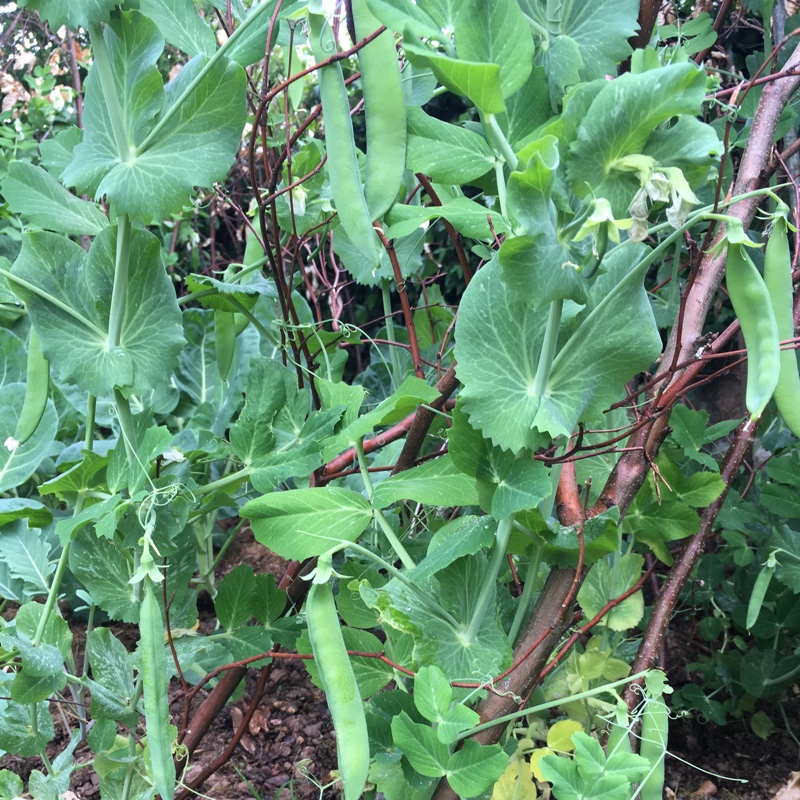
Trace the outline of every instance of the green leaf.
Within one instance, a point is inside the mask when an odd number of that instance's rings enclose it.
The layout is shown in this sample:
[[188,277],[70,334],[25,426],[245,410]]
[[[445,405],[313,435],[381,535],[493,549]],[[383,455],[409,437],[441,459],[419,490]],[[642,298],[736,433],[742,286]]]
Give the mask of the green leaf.
[[140,0],[139,7],[142,13],[154,21],[167,42],[177,47],[191,57],[201,53],[211,56],[216,50],[216,42],[213,31],[199,16],[195,3],[189,0]]
[[451,507],[452,506],[477,505],[478,499],[474,479],[457,470],[449,456],[444,456],[431,460],[405,471],[389,477],[379,483],[374,492],[373,503],[378,508],[383,508],[401,499],[407,499],[431,505]]
[[252,607],[253,596],[256,586],[256,582],[252,567],[246,564],[240,564],[220,581],[217,588],[217,594],[214,600],[215,611],[220,624],[228,631],[237,629],[247,624],[253,614]]
[[277,298],[278,294],[273,281],[266,279],[258,273],[252,273],[247,279],[247,283],[241,283],[236,279],[230,282],[217,279],[207,275],[193,274],[188,275],[185,280],[187,289],[192,293],[214,289],[216,294],[208,295],[198,298],[198,302],[204,307],[222,311],[235,312],[241,311],[239,304],[250,310],[260,296]]
[[533,66],[530,76],[519,90],[506,99],[507,112],[497,115],[497,120],[512,147],[515,151],[519,150],[533,132],[550,118],[551,110],[546,84],[545,71],[541,66]]
[[[46,594],[50,587],[50,577],[56,565],[50,561],[51,546],[39,530],[29,529],[29,523],[21,518],[3,527],[0,533],[0,562],[6,569],[6,580],[18,580],[24,583],[24,595]],[[6,596],[0,587],[0,594],[8,599],[17,599]]]
[[10,770],[4,769],[0,771],[0,800],[13,800],[23,794],[24,786],[20,777]]
[[[588,308],[579,325],[556,356],[545,392],[540,397],[531,395],[544,333],[545,315],[516,300],[500,276],[496,260],[483,268],[468,286],[461,305],[456,330],[457,373],[464,386],[462,393],[463,408],[472,423],[497,445],[518,454],[525,447],[535,449],[554,436],[571,435],[579,420],[598,415],[617,398],[618,388],[639,371],[649,366],[662,346],[642,282],[643,268],[633,268],[592,308]],[[618,252],[635,264],[640,252],[622,249]]]
[[408,760],[414,770],[423,776],[432,777],[440,777],[445,775],[447,771],[447,763],[450,755],[448,747],[438,740],[434,731],[430,726],[413,722],[406,712],[402,712],[394,717],[391,724],[393,739]]
[[[420,206],[396,204],[389,211],[386,219],[389,224],[385,235],[392,239],[408,236],[427,221],[438,218],[447,219],[457,231],[471,238],[478,239],[487,239],[492,235],[486,216],[492,212],[485,206],[462,195],[453,200],[444,202],[441,206]],[[508,228],[500,213],[492,213],[492,221],[496,232],[505,232]]]
[[452,58],[439,54],[420,44],[416,44],[416,39],[413,34],[404,37],[404,50],[410,62],[417,67],[427,67],[431,69],[438,80],[451,91],[457,94],[467,96],[484,114],[496,114],[506,110],[500,77],[501,71],[497,64],[478,63]]
[[508,763],[508,757],[499,744],[487,746],[483,746],[471,740],[466,740],[462,748],[451,755],[448,761],[446,774],[448,781],[453,789],[461,797],[469,798],[478,796],[495,783],[503,773]]
[[96,396],[109,395],[116,386],[139,395],[167,381],[184,342],[180,324],[180,315],[172,285],[162,263],[159,240],[147,231],[137,230],[132,234],[128,285],[119,347],[109,349],[107,335],[114,274],[117,226],[105,230],[95,238],[88,253],[64,237],[49,233],[31,233],[24,237],[22,249],[14,265],[14,273],[57,299],[76,313],[72,314],[29,290],[14,287],[26,304],[41,339],[43,352],[58,378]]
[[[613,568],[604,558],[592,566],[578,594],[578,600],[583,610],[586,619],[593,619],[604,607],[610,601],[615,599],[632,587],[640,579],[644,560],[640,554],[629,553],[617,558]],[[614,607],[598,622],[602,626],[606,626],[614,631],[624,631],[634,627],[642,620],[644,609],[643,592],[638,591]]]
[[[25,498],[12,497],[0,499],[0,529],[17,519],[25,519],[30,527],[46,527],[52,520],[52,511],[38,501]],[[0,552],[4,552],[4,548],[0,544]],[[0,537],[4,532],[0,531]]]
[[417,673],[414,680],[414,701],[417,709],[424,718],[433,723],[438,723],[450,708],[453,697],[452,687],[443,672],[437,666],[427,666],[420,669]]
[[[52,400],[48,399],[43,416],[35,432],[25,444],[12,450],[0,445],[0,492],[5,492],[24,484],[33,474],[50,451],[56,436],[58,425],[58,418]],[[23,408],[26,390],[25,383],[13,383],[0,387],[0,442],[6,442],[14,433]]]
[[51,29],[55,31],[63,25],[75,30],[79,28],[88,28],[90,24],[95,24],[106,21],[109,17],[110,13],[117,5],[118,0],[20,0],[19,5],[33,11],[38,12],[39,16],[50,24]]
[[438,530],[431,539],[426,556],[408,576],[417,583],[421,583],[426,579],[448,566],[463,556],[472,555],[491,545],[495,539],[496,527],[488,517],[464,516],[451,521]]
[[485,174],[494,167],[495,155],[484,138],[474,131],[435,119],[418,108],[410,106],[407,110],[408,136],[406,161],[408,168],[415,172],[422,172],[434,182],[453,184],[467,183]]
[[15,161],[9,165],[7,176],[2,184],[2,192],[11,210],[23,216],[30,225],[52,231],[73,235],[82,234],[95,235],[108,226],[108,219],[96,205],[74,196],[42,168],[23,161]]
[[[584,550],[584,566],[591,564],[607,554],[616,551],[619,545],[618,518],[618,510],[612,509],[603,515],[588,519],[583,528]],[[576,566],[580,547],[576,527],[557,525],[555,535],[542,534],[546,543],[543,552],[543,560],[559,566]]]
[[580,124],[568,168],[568,175],[576,192],[583,196],[590,191],[609,200],[616,216],[623,217],[640,184],[635,174],[623,168],[621,161],[624,157],[646,153],[645,147],[655,128],[670,119],[682,114],[697,115],[704,100],[706,89],[705,72],[692,63],[681,63],[638,74],[627,73],[606,85],[595,98]]
[[496,64],[500,67],[499,80],[502,96],[506,98],[513,94],[524,84],[532,69],[534,49],[531,29],[516,0],[498,0],[488,3],[483,0],[472,0],[460,4],[457,12],[455,42],[459,58],[467,61]]
[[549,470],[542,462],[527,458],[515,459],[509,471],[499,482],[492,498],[491,512],[494,519],[501,520],[517,512],[535,508],[543,500],[552,494],[552,483]]
[[137,724],[138,714],[132,704],[134,693],[134,684],[130,658],[124,646],[111,632],[108,628],[95,628],[89,635],[86,646],[87,654],[92,670],[93,680],[91,686],[91,709],[92,718],[120,720],[126,724]]
[[[76,147],[74,159],[62,176],[65,183],[97,198],[105,196],[119,211],[139,221],[150,222],[180,212],[196,186],[207,187],[224,178],[237,152],[245,119],[245,76],[242,68],[218,58],[200,77],[208,61],[202,54],[188,62],[165,88],[156,64],[163,48],[163,40],[155,23],[137,12],[124,12],[104,29],[104,37],[120,105],[129,151],[119,152],[108,101],[103,92],[96,63],[87,75],[83,122],[85,127],[83,142]],[[159,133],[144,145],[158,118]]]
[[283,615],[287,601],[286,593],[278,588],[274,576],[270,573],[255,574],[255,588],[251,599],[252,615],[265,625],[269,625]]
[[[0,710],[0,750],[13,753],[18,756],[38,756],[55,735],[53,722],[49,709],[49,704],[43,701],[33,706],[22,705],[12,701],[8,701],[4,709]],[[38,727],[35,734],[31,727],[31,715],[32,707],[37,715]],[[4,685],[4,694],[9,691]]]
[[319,555],[344,541],[355,541],[372,520],[372,509],[364,497],[348,489],[328,487],[316,489],[299,489],[269,494],[250,501],[240,511],[242,517],[250,520],[257,540],[286,559],[301,560]]
[[23,705],[27,705],[47,700],[56,692],[61,691],[66,685],[67,676],[63,669],[56,672],[48,672],[42,675],[37,675],[24,667],[16,676],[11,685],[11,699]]

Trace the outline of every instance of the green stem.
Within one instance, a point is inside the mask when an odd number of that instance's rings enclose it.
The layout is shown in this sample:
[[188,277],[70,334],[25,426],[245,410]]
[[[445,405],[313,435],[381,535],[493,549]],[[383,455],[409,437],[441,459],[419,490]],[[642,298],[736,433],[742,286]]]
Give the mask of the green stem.
[[281,344],[278,338],[261,323],[255,316],[250,309],[247,309],[239,300],[232,296],[227,296],[228,302],[236,308],[238,312],[246,316],[263,337],[269,341],[275,347],[281,348]]
[[108,113],[119,156],[122,163],[128,163],[131,159],[131,148],[124,120],[125,119],[120,102],[120,96],[115,81],[114,69],[111,64],[106,47],[102,26],[98,23],[90,25],[89,31],[95,68],[99,77],[104,100]]
[[463,626],[448,612],[437,603],[395,567],[368,549],[354,542],[344,542],[343,545],[360,553],[384,569],[412,592],[423,604],[427,608],[442,619],[449,623],[455,632],[460,634],[463,630]]
[[496,582],[505,559],[507,546],[514,521],[514,513],[499,522],[496,539],[487,572],[483,579],[479,595],[467,630],[464,637],[467,643],[473,643],[496,591]]
[[86,429],[85,434],[85,449],[92,450],[95,430],[96,414],[96,403],[97,399],[95,395],[90,394],[87,398],[87,410],[85,420]]
[[[38,720],[38,703],[32,703],[30,707],[31,732],[34,739],[38,738],[39,733]],[[52,777],[54,773],[52,765],[43,746],[39,752],[39,755],[43,762],[47,771],[48,775]]]
[[234,32],[216,53],[208,60],[204,66],[165,113],[144,140],[135,150],[135,157],[141,156],[158,138],[162,131],[167,126],[210,71],[215,67],[220,60],[227,58],[227,53],[263,13],[273,7],[273,3],[264,2],[251,11],[247,18]]
[[505,217],[507,217],[507,192],[503,162],[496,160],[494,168],[498,192],[498,197],[501,213]]
[[124,320],[129,276],[131,233],[131,224],[129,216],[125,214],[118,217],[118,225],[116,247],[115,270],[108,324],[108,347],[113,350],[119,346],[122,325]]
[[100,340],[106,341],[106,332],[85,317],[73,308],[44,290],[4,269],[0,267],[0,276],[1,276],[32,293],[64,312],[80,323],[90,331],[96,334]]
[[499,126],[493,114],[481,114],[480,116],[483,128],[488,138],[499,154],[500,154],[511,171],[517,170],[518,164],[518,159],[511,146]]
[[250,474],[250,468],[246,467],[217,480],[196,488],[192,490],[193,494],[197,497],[222,489],[234,483],[239,482],[248,478]]
[[565,704],[584,700],[586,698],[592,697],[636,680],[646,675],[649,670],[645,670],[614,682],[568,697],[559,699],[532,707],[526,708],[495,718],[488,722],[480,724],[458,735],[457,741],[467,739],[480,732],[510,721],[529,715],[561,706]]
[[[391,306],[390,283],[388,278],[383,278],[381,284],[383,308],[387,334],[387,339],[392,343],[396,341],[394,323]],[[389,349],[392,368],[392,386],[393,390],[397,389],[401,382],[401,368],[399,358],[398,348],[390,345]]]
[[513,647],[516,642],[517,637],[524,621],[527,619],[534,594],[544,546],[544,542],[537,537],[537,541],[532,545],[530,559],[524,582],[524,587],[508,637]]
[[[373,507],[373,515],[406,569],[414,569],[416,565],[391,527],[382,510]],[[368,499],[372,502],[373,494],[373,487],[369,474],[363,447],[363,439],[359,438],[354,444],[356,451],[360,472],[366,489]]]
[[540,398],[544,396],[556,353],[564,300],[558,299],[551,303],[546,327],[533,388],[533,397]]
[[118,417],[129,463],[132,466],[138,462],[138,444],[134,422],[129,401],[122,394],[119,389],[114,388],[114,394]]

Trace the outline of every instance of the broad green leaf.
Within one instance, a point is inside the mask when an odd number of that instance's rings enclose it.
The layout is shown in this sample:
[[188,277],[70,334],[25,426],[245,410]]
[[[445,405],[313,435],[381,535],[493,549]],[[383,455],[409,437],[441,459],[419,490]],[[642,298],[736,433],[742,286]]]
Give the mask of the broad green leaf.
[[[600,612],[609,601],[613,600],[631,588],[640,579],[644,560],[640,554],[629,553],[624,556],[618,557],[613,568],[605,558],[595,563],[590,570],[578,594],[578,599],[587,620],[592,619]],[[644,605],[642,592],[638,591],[616,605],[600,620],[599,624],[615,631],[624,631],[634,627],[642,620]]]
[[253,596],[256,586],[256,582],[252,567],[246,564],[240,564],[221,580],[218,585],[214,605],[218,620],[226,631],[234,630],[243,626],[250,620],[253,612]]
[[[0,499],[0,529],[17,519],[25,519],[30,527],[42,528],[52,522],[52,511],[37,500],[25,498],[12,497]],[[0,552],[4,552],[3,546],[0,544]],[[0,531],[0,537],[4,533]]]
[[0,797],[3,800],[13,800],[17,797],[22,795],[24,790],[24,786],[20,777],[10,770],[4,769],[0,771]]
[[247,279],[247,283],[231,282],[222,281],[206,275],[192,274],[188,275],[185,280],[187,289],[191,292],[198,292],[214,289],[218,293],[198,298],[198,302],[204,307],[222,311],[241,312],[241,305],[250,310],[260,296],[274,298],[278,296],[274,281],[265,279],[258,273],[252,273]]
[[[584,566],[589,565],[606,555],[619,549],[618,510],[612,509],[603,515],[588,519],[583,527],[584,553]],[[541,534],[545,541],[543,559],[549,563],[561,566],[576,566],[580,549],[577,528],[557,525],[554,534]]]
[[[234,660],[243,660],[267,652],[272,648],[273,640],[270,631],[261,626],[247,626],[227,631],[223,634],[215,634],[215,641],[223,645],[230,653]],[[261,667],[266,661],[257,664]]]
[[507,474],[500,480],[492,497],[491,512],[495,519],[500,520],[520,511],[536,508],[541,501],[550,496],[553,490],[549,470],[542,462],[523,457],[515,460]]
[[118,4],[118,0],[20,0],[19,5],[37,13],[50,24],[51,30],[55,31],[63,25],[75,30],[79,28],[88,28],[90,24],[95,24],[106,21],[109,17],[110,13]]
[[546,135],[526,146],[519,154],[520,162],[518,168],[511,173],[508,182],[508,197],[509,211],[525,228],[529,234],[546,233],[552,235],[556,234],[557,211],[551,197],[556,174],[560,161],[557,138],[551,135]]
[[640,186],[639,178],[622,163],[623,157],[645,153],[648,140],[657,126],[682,114],[697,115],[705,97],[706,87],[705,73],[692,63],[681,63],[635,75],[628,73],[606,84],[594,100],[580,124],[568,168],[568,175],[576,192],[583,196],[590,192],[596,197],[602,196],[610,201],[616,217],[625,217],[629,203]]
[[516,151],[521,147],[536,129],[550,118],[551,112],[544,69],[539,66],[533,66],[530,76],[519,90],[506,99],[507,112],[497,115],[497,120],[512,147]]
[[451,755],[447,764],[446,776],[451,786],[461,797],[468,798],[475,797],[481,794],[498,780],[504,771],[508,762],[508,757],[499,744],[483,746],[474,741],[466,740],[462,748]]
[[216,50],[216,42],[214,34],[209,25],[200,18],[195,3],[190,0],[140,0],[139,7],[142,13],[154,21],[167,42],[177,47],[191,57],[201,53],[211,56]]
[[499,68],[499,83],[504,99],[513,94],[524,84],[532,69],[534,49],[531,29],[516,0],[498,0],[488,3],[482,0],[460,3],[457,12],[455,42],[459,58],[467,61],[498,64]]
[[699,527],[699,518],[697,512],[686,504],[674,501],[652,502],[640,505],[637,498],[623,521],[623,531],[632,532],[636,540],[648,545],[661,561],[669,565],[673,562],[666,543],[679,540],[696,533]]
[[71,467],[55,477],[41,484],[38,491],[42,495],[53,494],[60,500],[65,502],[74,503],[79,492],[89,489],[98,488],[105,482],[105,470],[109,462],[110,456],[100,454],[87,450],[82,450],[83,458]]
[[[246,68],[262,60],[274,44],[279,25],[274,26],[272,43],[267,44],[268,31],[273,24],[272,19],[273,13],[264,7],[274,7],[276,0],[264,0],[260,3],[253,3],[251,8],[246,10],[242,7],[241,12],[237,17],[242,25],[254,16],[258,16],[226,51],[227,59]],[[223,11],[227,7],[223,4]]]
[[472,555],[491,545],[495,538],[496,526],[488,517],[464,516],[447,523],[434,534],[428,547],[427,555],[409,575],[415,582],[421,582],[448,566],[463,556]]
[[[567,86],[573,82],[568,77],[576,68],[581,82],[616,74],[616,65],[631,53],[628,39],[635,35],[637,28],[638,3],[634,0],[601,0],[588,6],[580,0],[563,0],[558,6],[560,13],[554,22],[548,22],[548,4],[542,0],[520,0],[521,9],[548,32],[549,47],[538,50],[537,59],[542,58],[548,71],[548,82],[554,86]],[[580,59],[576,66],[566,56],[570,53],[577,53]],[[554,49],[558,55],[549,62],[547,57]],[[569,39],[568,47],[562,48],[559,43]]]
[[377,508],[383,508],[401,499],[406,499],[435,506],[452,506],[477,505],[478,501],[474,479],[457,470],[449,456],[445,456],[429,461],[381,481],[375,489],[373,502]]
[[50,577],[56,565],[50,560],[51,546],[39,530],[29,528],[29,523],[23,519],[18,519],[0,529],[0,562],[6,570],[6,580],[16,580],[24,582],[24,592],[28,595],[38,594],[45,595],[50,587]]
[[[31,706],[23,705],[9,700],[4,709],[0,710],[0,750],[13,753],[18,756],[38,756],[55,735],[53,720],[50,714],[48,703],[43,701],[34,706],[39,728],[34,732],[31,726]],[[5,682],[1,685],[5,695],[10,691]]]
[[[76,147],[73,161],[63,174],[63,182],[97,198],[105,196],[119,211],[146,223],[180,211],[196,186],[207,187],[226,175],[238,149],[245,118],[245,77],[242,68],[218,59],[206,69],[208,57],[200,55],[191,60],[165,88],[156,64],[163,48],[163,40],[155,23],[137,12],[127,12],[105,27],[104,34],[126,136],[127,152],[121,152],[113,132],[112,113],[94,64],[86,80],[83,142]],[[159,133],[147,140],[158,117]]]
[[447,746],[439,742],[433,729],[428,725],[413,722],[406,712],[402,712],[392,720],[392,734],[395,742],[416,772],[427,777],[440,777],[446,774],[449,751]]
[[453,692],[449,682],[443,672],[437,666],[426,666],[418,671],[414,680],[414,702],[419,712],[430,722],[437,723],[449,709],[452,701]]
[[24,667],[17,674],[11,686],[11,700],[26,705],[48,700],[54,693],[62,690],[66,685],[67,674],[63,669],[56,672],[48,672],[42,675],[37,675]]
[[43,166],[47,168],[49,172],[57,178],[60,178],[64,171],[72,160],[75,147],[82,141],[83,131],[76,126],[70,126],[62,130],[54,136],[46,139],[39,144],[39,149],[41,154]]
[[124,508],[122,495],[115,494],[105,500],[86,507],[80,513],[67,518],[61,519],[56,523],[55,532],[63,547],[74,537],[75,532],[91,522],[96,523],[106,517],[110,517],[115,523]]
[[[24,382],[26,374],[26,358],[25,347],[20,339],[6,327],[0,330],[0,386],[11,383]],[[6,259],[0,258],[0,268],[10,269],[11,265]],[[12,293],[7,301],[5,298],[0,298],[0,302],[11,302],[15,301]]]
[[509,228],[499,212],[493,213],[484,205],[465,197],[458,197],[453,200],[444,202],[441,206],[419,206],[396,204],[388,213],[387,220],[389,227],[386,231],[387,238],[401,238],[409,235],[427,221],[441,217],[447,219],[457,231],[471,238],[478,239],[488,239],[492,234],[486,217],[490,214],[496,232],[504,232]]
[[172,285],[162,263],[159,239],[144,230],[134,230],[131,241],[128,285],[119,345],[112,350],[108,346],[107,334],[114,276],[117,226],[106,229],[95,238],[88,253],[64,237],[49,233],[31,233],[24,237],[22,250],[14,265],[14,273],[60,301],[74,313],[52,304],[40,295],[26,289],[14,287],[25,303],[40,335],[43,353],[51,363],[51,368],[60,379],[96,396],[109,395],[116,386],[132,393],[143,393],[167,380],[184,342],[180,324],[180,314]]
[[[34,473],[45,457],[49,454],[57,433],[58,419],[52,400],[48,399],[43,417],[31,438],[21,446],[10,451],[7,446],[0,445],[0,492],[4,492],[24,484]],[[24,383],[12,383],[0,387],[0,443],[4,443],[13,436],[24,405],[26,388]]]
[[87,529],[83,529],[76,537],[71,546],[69,561],[71,570],[77,579],[84,585],[96,604],[112,618],[127,622],[137,622],[139,617],[139,609],[134,588],[129,582],[133,574],[132,556],[122,551],[117,542],[97,538]]
[[372,509],[368,502],[359,494],[347,489],[330,487],[315,489],[298,489],[273,493],[251,500],[241,510],[241,516],[250,520],[252,528],[258,541],[286,559],[301,560],[321,554],[344,541],[355,541],[372,520]]
[[2,183],[2,191],[11,210],[25,218],[29,225],[48,230],[73,235],[80,234],[95,235],[108,226],[108,219],[96,204],[85,201],[71,194],[44,169],[23,161],[16,161],[9,165],[7,176]]
[[[445,26],[440,24],[437,9],[441,0],[425,0],[421,3],[410,0],[368,0],[368,6],[373,15],[377,18],[391,30],[396,31],[403,31],[406,25],[419,37],[433,37],[440,36]],[[452,27],[448,32],[452,36]]]
[[131,705],[134,694],[134,680],[129,655],[124,646],[111,632],[108,628],[101,627],[93,630],[87,639],[86,648],[93,678],[91,717],[109,718],[119,720],[130,719],[135,712]]
[[[800,593],[800,561],[795,557],[779,553],[777,557],[778,564],[775,573],[775,577],[786,586],[792,589],[794,594]],[[800,553],[800,534],[785,523],[777,527],[773,528],[772,535],[769,541],[769,546],[775,548],[781,548],[792,554]]]
[[474,131],[435,119],[419,108],[409,107],[407,111],[408,129],[409,134],[406,161],[408,168],[415,172],[422,172],[435,182],[450,184],[467,183],[483,175],[494,167],[495,157],[486,140]]
[[436,52],[420,44],[415,44],[416,40],[413,34],[404,38],[404,48],[407,57],[414,66],[430,68],[438,80],[451,91],[457,94],[467,96],[484,114],[496,114],[506,110],[500,76],[501,70],[497,64],[479,63],[451,58]]

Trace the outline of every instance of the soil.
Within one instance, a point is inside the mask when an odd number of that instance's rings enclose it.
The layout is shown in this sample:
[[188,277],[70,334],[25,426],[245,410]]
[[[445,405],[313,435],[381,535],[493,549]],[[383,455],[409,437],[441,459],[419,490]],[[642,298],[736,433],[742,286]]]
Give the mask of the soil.
[[[272,665],[262,698],[246,732],[227,764],[208,778],[198,791],[214,800],[302,800],[339,798],[335,787],[322,793],[309,776],[322,784],[330,782],[330,771],[336,768],[335,740],[323,693],[312,684],[301,662],[285,660]],[[763,800],[776,797],[800,767],[800,746],[786,730],[779,708],[766,705],[759,708],[772,717],[776,730],[765,740],[759,739],[740,722],[721,727],[692,720],[671,721],[665,797],[669,800]],[[221,710],[194,754],[187,777],[215,761],[226,748],[255,694],[259,669],[249,671],[244,696]],[[248,563],[258,572],[272,572],[279,580],[286,563],[255,542],[250,531],[243,531],[225,555],[221,575],[241,563]],[[693,659],[690,637],[680,635],[680,623],[670,636],[673,646],[666,666],[674,686],[686,679],[681,666]],[[74,772],[71,787],[72,795],[64,795],[65,800],[100,800],[96,775],[89,769]],[[41,768],[41,760],[7,755],[0,759],[0,768],[10,769],[26,780],[31,770]],[[790,698],[785,707],[786,717],[800,734],[800,694]],[[56,713],[56,738],[47,750],[53,755],[66,745],[65,726]],[[112,630],[131,649],[135,644],[136,629],[132,626],[112,625]],[[87,745],[81,744],[76,752],[77,761],[88,761],[92,757]],[[182,710],[181,688],[173,683],[174,711]],[[192,704],[195,710],[208,694],[200,691]],[[201,625],[211,625],[212,615],[201,614]],[[74,625],[76,635],[82,626]],[[788,795],[796,800],[800,793]]]

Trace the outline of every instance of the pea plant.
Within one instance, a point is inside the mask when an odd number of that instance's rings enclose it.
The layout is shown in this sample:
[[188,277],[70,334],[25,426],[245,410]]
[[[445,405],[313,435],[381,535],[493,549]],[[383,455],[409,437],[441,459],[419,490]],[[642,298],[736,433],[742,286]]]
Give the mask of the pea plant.
[[[794,604],[800,511],[755,527],[746,513],[749,457],[760,426],[775,469],[755,484],[790,486],[800,426],[792,296],[795,191],[790,133],[799,54],[764,9],[764,51],[750,56],[742,81],[700,67],[724,21],[704,14],[663,26],[634,0],[449,0],[351,0],[335,10],[319,1],[24,0],[18,13],[54,35],[37,45],[44,63],[54,38],[65,42],[74,111],[39,122],[38,147],[6,133],[23,112],[18,104],[3,115],[0,374],[0,592],[5,613],[0,631],[0,752],[40,759],[28,778],[0,770],[0,797],[61,798],[78,769],[94,769],[103,799],[187,798],[231,758],[278,659],[301,659],[327,699],[338,743],[334,788],[346,799],[533,798],[536,780],[550,783],[553,797],[657,798],[663,794],[671,688],[657,665],[667,626],[719,526],[750,572],[736,584],[733,621],[706,626],[709,642],[737,623],[742,644],[764,614],[786,620]],[[250,670],[259,670],[256,694],[225,755],[190,774],[198,744]],[[279,579],[241,563],[220,578],[224,554],[244,529],[290,564]],[[761,690],[784,691],[800,667],[798,656],[778,634],[752,651],[773,653]],[[724,413],[698,411],[704,387],[746,363],[747,377]],[[676,694],[675,708],[708,708],[712,700],[693,683]],[[135,625],[138,643],[132,653],[107,623]],[[214,623],[199,628],[198,601],[213,603]],[[722,584],[728,549],[713,564]]]

